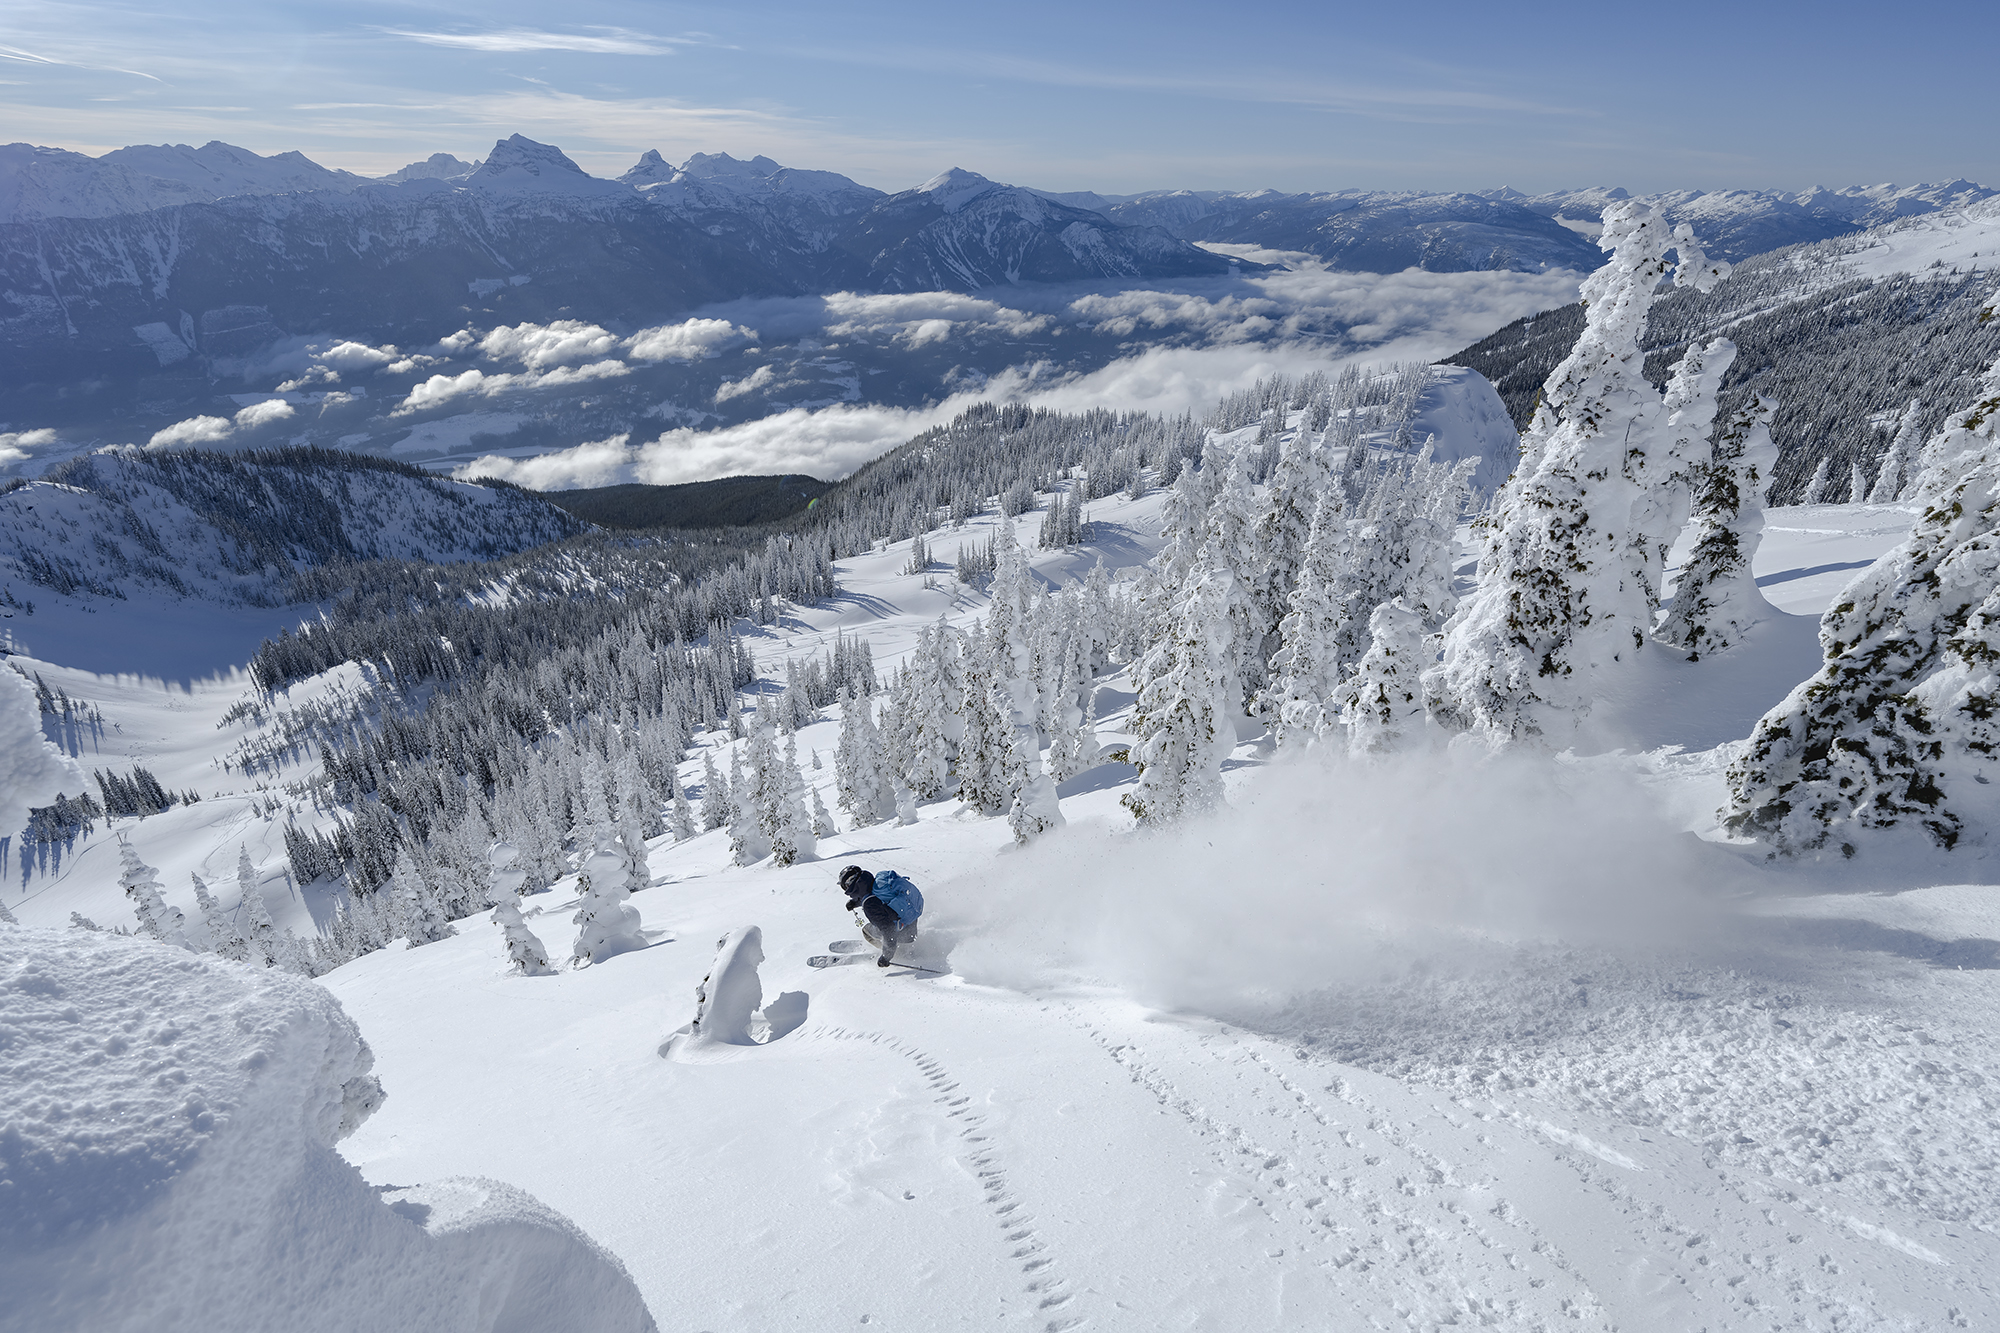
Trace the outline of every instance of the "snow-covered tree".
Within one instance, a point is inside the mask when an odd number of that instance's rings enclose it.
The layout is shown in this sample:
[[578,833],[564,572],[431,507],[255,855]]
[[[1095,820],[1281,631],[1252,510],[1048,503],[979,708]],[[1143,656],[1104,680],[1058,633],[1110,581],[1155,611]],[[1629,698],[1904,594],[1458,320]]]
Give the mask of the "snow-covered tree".
[[[1211,631],[1228,672],[1230,716],[1240,715],[1263,684],[1267,664],[1263,655],[1265,631],[1262,614],[1253,599],[1253,582],[1262,563],[1255,535],[1256,505],[1251,474],[1253,450],[1239,449],[1231,456],[1222,483],[1209,506],[1202,549],[1196,564],[1197,571],[1207,567],[1228,573],[1226,581],[1209,578],[1203,597],[1219,592],[1225,597],[1220,614]],[[1177,615],[1185,623],[1185,607]]]
[[788,738],[786,753],[780,762],[774,796],[774,815],[771,839],[773,864],[780,867],[817,859],[815,835],[805,803],[804,784],[797,766],[795,741]]
[[1831,460],[1829,456],[1821,456],[1801,496],[1800,503],[1806,505],[1824,504],[1828,485]]
[[456,933],[436,893],[408,848],[399,849],[391,879],[391,891],[398,914],[401,932],[413,948],[450,937]]
[[515,972],[524,975],[543,975],[552,972],[544,944],[528,927],[519,906],[520,894],[526,883],[527,874],[519,865],[519,850],[508,842],[498,842],[491,847],[488,856],[490,870],[489,896],[494,905],[490,919],[501,927],[510,962]]
[[65,790],[83,792],[86,778],[74,762],[42,737],[41,710],[34,685],[18,670],[0,661],[0,837],[12,838],[28,823],[30,809],[49,805]]
[[581,831],[585,854],[579,870],[580,895],[573,923],[579,927],[570,958],[573,967],[587,966],[620,952],[644,947],[639,911],[629,903],[631,886],[626,862],[601,784],[592,784],[586,795],[585,822]]
[[732,792],[736,805],[735,818],[729,828],[733,863],[739,866],[753,865],[771,854],[771,836],[775,829],[777,809],[774,786],[777,780],[778,756],[770,728],[761,720],[749,726],[740,765],[732,763]]
[[1848,503],[1853,504],[1866,503],[1869,489],[1861,464],[1858,460],[1851,464]]
[[705,751],[703,757],[702,828],[704,832],[728,827],[733,818],[733,810],[729,792],[719,777],[714,763],[712,751]]
[[1176,621],[1140,664],[1137,674],[1142,683],[1131,726],[1138,739],[1130,758],[1140,773],[1136,789],[1121,799],[1142,825],[1163,826],[1222,803],[1221,768],[1235,742],[1233,665],[1218,642],[1230,604],[1238,596],[1230,570],[1206,550],[1189,579]]
[[1867,498],[1871,504],[1893,504],[1900,498],[1904,489],[1915,480],[1921,443],[1920,430],[1921,401],[1913,398],[1901,415],[1891,441],[1885,453],[1874,485]]
[[1344,679],[1339,641],[1347,619],[1345,498],[1338,489],[1332,488],[1320,495],[1313,514],[1299,572],[1288,598],[1288,611],[1279,623],[1280,648],[1272,657],[1273,680],[1261,697],[1262,710],[1272,719],[1281,745],[1293,745],[1314,740],[1334,722],[1328,711],[1335,691]]
[[239,892],[239,914],[243,922],[241,933],[249,954],[249,961],[268,968],[275,960],[277,952],[277,931],[263,899],[254,867],[247,853],[247,843],[240,846],[237,873]]
[[166,902],[155,869],[143,862],[129,842],[121,837],[119,847],[122,868],[119,882],[133,903],[141,933],[160,942],[188,947],[185,935],[185,922],[181,911]]
[[1032,727],[1017,726],[1013,729],[1012,744],[1014,748],[1010,768],[1021,776],[1010,803],[1008,817],[1017,844],[1026,844],[1048,832],[1065,825],[1054,783],[1043,770]]
[[964,684],[959,641],[962,636],[942,619],[924,630],[900,684],[898,711],[904,725],[906,758],[899,775],[918,797],[929,800],[944,793],[964,730],[963,709]]
[[1333,469],[1318,436],[1300,428],[1284,440],[1253,529],[1253,541],[1261,558],[1252,575],[1250,591],[1265,636],[1262,650],[1267,655],[1278,647],[1279,622],[1290,612],[1290,597],[1307,558],[1307,548],[1320,506],[1336,488]]
[[1953,417],[1924,448],[1916,498],[1922,508],[1909,537],[1856,577],[1821,621],[1822,667],[1761,720],[1730,771],[1726,826],[1793,853],[1835,845],[1851,852],[1861,831],[1919,827],[1941,846],[1954,846],[1967,830],[1993,827],[2000,752],[2000,501],[2000,360],[1982,379],[1978,403]]
[[[1713,458],[1712,438],[1722,381],[1738,355],[1734,342],[1718,337],[1702,347],[1690,346],[1675,366],[1663,396],[1664,425],[1659,445],[1651,450],[1645,472],[1634,476],[1641,484],[1633,506],[1631,566],[1644,585],[1650,605],[1656,612],[1661,600],[1667,555],[1687,524],[1697,480],[1705,474]],[[1769,481],[1768,462],[1762,475]]]
[[855,828],[871,825],[894,816],[894,801],[880,736],[873,720],[872,700],[852,691],[843,703],[841,727],[835,758],[837,803],[847,812]]
[[554,970],[549,963],[546,947],[527,925],[519,906],[518,898],[508,896],[497,901],[489,918],[501,927],[510,964],[516,974],[533,976],[546,975]]
[[997,674],[984,625],[978,627],[967,645],[965,678],[962,697],[963,727],[957,762],[958,797],[968,808],[988,816],[1003,814],[1009,809],[1014,789],[1008,778],[1011,749],[1011,697]]
[[1728,268],[1707,261],[1685,226],[1673,233],[1648,204],[1630,199],[1606,208],[1600,244],[1612,257],[1583,284],[1587,323],[1572,352],[1547,379],[1515,473],[1498,496],[1482,547],[1477,584],[1446,630],[1442,662],[1430,672],[1426,686],[1440,720],[1453,728],[1474,731],[1492,744],[1539,738],[1564,745],[1601,690],[1598,677],[1636,662],[1652,623],[1657,582],[1649,573],[1656,546],[1635,533],[1635,511],[1652,515],[1656,488],[1675,484],[1664,401],[1644,376],[1640,340],[1670,250],[1679,250],[1676,284],[1709,291]]
[[1763,492],[1779,455],[1768,428],[1776,403],[1762,396],[1741,407],[1724,426],[1714,444],[1712,461],[1695,471],[1693,547],[1682,568],[1671,607],[1656,635],[1664,642],[1686,649],[1689,661],[1720,652],[1742,641],[1751,624],[1772,614],[1755,580],[1752,564],[1764,527]]
[[628,882],[636,889],[650,887],[651,880],[644,826],[655,800],[640,768],[637,750],[628,746],[619,757],[616,770],[618,785],[618,821],[620,849],[625,861]]
[[696,836],[697,828],[692,810],[686,796],[683,784],[676,778],[668,815],[668,830],[676,843],[681,842]]
[[1430,659],[1422,615],[1396,599],[1377,606],[1370,617],[1371,646],[1361,659],[1356,674],[1340,688],[1341,721],[1347,729],[1349,754],[1357,757],[1382,754],[1406,748],[1428,725],[1421,675]]
[[198,908],[202,914],[207,937],[207,950],[232,961],[248,961],[250,956],[248,947],[234,928],[203,880],[198,875],[191,872],[192,885]]
[[811,801],[812,831],[817,838],[832,837],[838,830],[830,813],[826,808],[819,788],[815,785],[811,790]]

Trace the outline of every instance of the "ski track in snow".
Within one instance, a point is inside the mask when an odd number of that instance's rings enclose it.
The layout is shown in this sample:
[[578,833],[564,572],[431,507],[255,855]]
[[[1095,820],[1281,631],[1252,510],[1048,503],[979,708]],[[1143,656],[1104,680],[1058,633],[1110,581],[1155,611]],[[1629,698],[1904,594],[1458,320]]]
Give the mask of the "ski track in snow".
[[1024,1211],[1022,1201],[1009,1186],[1007,1169],[1000,1161],[984,1115],[972,1107],[972,1099],[939,1061],[912,1045],[881,1032],[853,1031],[838,1027],[814,1029],[811,1034],[827,1040],[868,1041],[910,1059],[934,1093],[934,1102],[945,1119],[958,1121],[957,1132],[1002,1239],[1010,1260],[1018,1261],[1026,1282],[1025,1290],[1037,1311],[1046,1313],[1045,1333],[1068,1333],[1086,1326],[1086,1319],[1063,1310],[1076,1299],[1066,1280],[1054,1270],[1055,1258],[1035,1228],[1033,1213]]

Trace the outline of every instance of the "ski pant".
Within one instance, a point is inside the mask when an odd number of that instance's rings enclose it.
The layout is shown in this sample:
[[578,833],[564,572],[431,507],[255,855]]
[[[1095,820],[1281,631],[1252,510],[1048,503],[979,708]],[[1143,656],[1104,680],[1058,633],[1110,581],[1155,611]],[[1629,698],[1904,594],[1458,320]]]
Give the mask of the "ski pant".
[[904,924],[893,910],[873,896],[864,899],[860,905],[872,929],[863,933],[871,935],[871,941],[880,944],[883,959],[892,960],[899,945],[912,942],[916,934],[916,922]]

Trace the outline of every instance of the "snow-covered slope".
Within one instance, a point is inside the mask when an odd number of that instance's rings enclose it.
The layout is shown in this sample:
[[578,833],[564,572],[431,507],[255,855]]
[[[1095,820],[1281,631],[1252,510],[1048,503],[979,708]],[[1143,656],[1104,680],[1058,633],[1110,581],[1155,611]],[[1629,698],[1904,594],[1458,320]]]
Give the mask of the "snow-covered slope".
[[[515,489],[450,481],[405,466],[330,454],[224,456],[198,453],[150,453],[132,449],[91,454],[64,464],[41,480],[0,494],[0,578],[17,601],[41,597],[54,615],[61,598],[78,594],[117,599],[195,598],[216,603],[270,606],[287,601],[290,576],[300,569],[341,562],[400,558],[440,562],[486,559],[576,534],[584,525],[540,498]],[[37,638],[34,616],[21,615],[15,628],[17,643]]]
[[[1754,391],[1778,400],[1772,431],[1782,450],[1773,495],[1784,501],[1800,501],[1823,462],[1832,487],[1817,499],[1846,499],[1855,466],[1871,486],[1900,414],[1916,400],[1919,438],[1974,401],[1979,374],[2000,352],[2000,325],[1982,315],[2000,265],[2000,198],[1916,214],[1831,239],[1774,251],[1745,260],[1713,293],[1673,292],[1656,302],[1644,341],[1649,377],[1663,383],[1672,360],[1691,344],[1727,335],[1740,349],[1726,382],[1725,413]],[[1583,317],[1573,304],[1516,321],[1450,358],[1492,379],[1517,423],[1525,423],[1542,383],[1573,345]]]
[[[885,1327],[1500,1327],[1654,1331],[1975,1328],[2000,1320],[1991,1132],[2000,1050],[1990,893],[1941,883],[1930,864],[1796,876],[1744,862],[1678,831],[1712,821],[1728,750],[1674,753],[1775,702],[1811,618],[1761,624],[1734,674],[1660,660],[1712,706],[1659,718],[1650,694],[1620,704],[1659,752],[1515,766],[1270,767],[1245,743],[1227,773],[1233,811],[1175,837],[1142,841],[1117,803],[1131,771],[1109,762],[1063,786],[1068,831],[1018,853],[1004,824],[939,800],[912,825],[844,829],[795,868],[732,867],[723,832],[654,842],[640,908],[652,946],[547,978],[509,976],[497,928],[473,918],[441,943],[369,953],[324,979],[373,1044],[387,1102],[341,1149],[369,1180],[386,1185],[456,1173],[501,1176],[558,1208],[622,1259],[663,1325],[688,1328]],[[866,633],[886,669],[939,614],[966,624],[986,598],[937,575],[909,574],[907,541],[841,562],[842,595],[746,630],[767,674],[845,634]],[[186,868],[247,840],[273,916],[300,928],[310,919],[278,874],[283,808],[246,773],[209,768],[202,804],[119,824],[186,911]],[[273,723],[226,712],[248,684],[216,680],[189,691],[24,662],[107,718],[85,764],[133,763],[143,735],[232,749]],[[1774,513],[1756,571],[1780,608],[1814,613],[1838,594],[1839,570],[1898,541],[1910,511],[1846,506]],[[938,973],[806,967],[804,958],[855,932],[831,880],[849,860],[908,873],[930,903],[914,960]],[[759,927],[761,1009],[748,1044],[673,1045],[724,935]],[[24,919],[54,925],[75,909],[120,923],[110,839],[99,833],[6,902]],[[1162,493],[1092,502],[1093,545],[1033,556],[1044,580],[1141,560],[1158,542]],[[527,899],[528,925],[560,953],[573,928],[574,879]],[[830,799],[837,713],[798,732],[800,764]],[[1121,743],[1130,682],[1112,675],[1097,690],[1103,740]],[[991,535],[990,514],[931,537],[934,561]],[[704,751],[727,765],[727,737],[708,734],[680,775],[698,786]],[[322,678],[270,703],[290,709],[353,682]]]
[[[1709,254],[1734,261],[1782,247],[1830,239],[1913,216],[1959,212],[1994,197],[2000,191],[1960,179],[1941,184],[1856,186],[1836,189],[1817,187],[1798,192],[1737,190],[1721,191],[1683,190],[1640,197],[1660,208],[1671,222],[1692,224]],[[1514,191],[1491,191],[1488,197],[1503,198],[1553,219],[1583,235],[1595,237],[1605,205],[1631,196],[1620,188],[1595,188],[1529,197]]]

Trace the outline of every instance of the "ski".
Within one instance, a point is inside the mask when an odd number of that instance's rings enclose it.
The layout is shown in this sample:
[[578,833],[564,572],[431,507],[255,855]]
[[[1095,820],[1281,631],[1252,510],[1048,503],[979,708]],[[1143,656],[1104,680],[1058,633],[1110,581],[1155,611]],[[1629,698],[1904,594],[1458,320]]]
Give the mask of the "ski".
[[829,967],[868,962],[872,960],[865,954],[855,954],[833,955],[814,955],[806,959],[808,966],[821,969]]
[[851,954],[871,950],[878,947],[864,940],[856,939],[834,941],[827,946],[829,953],[840,955]]

